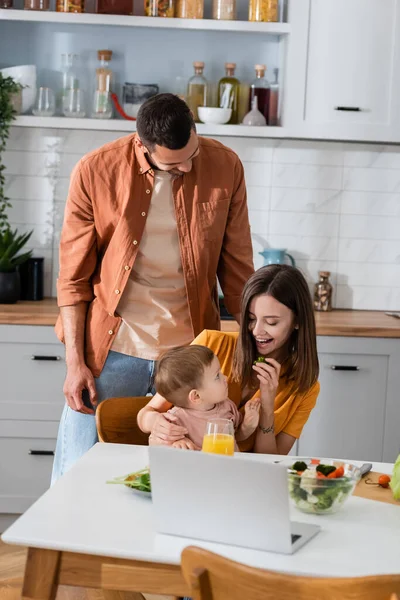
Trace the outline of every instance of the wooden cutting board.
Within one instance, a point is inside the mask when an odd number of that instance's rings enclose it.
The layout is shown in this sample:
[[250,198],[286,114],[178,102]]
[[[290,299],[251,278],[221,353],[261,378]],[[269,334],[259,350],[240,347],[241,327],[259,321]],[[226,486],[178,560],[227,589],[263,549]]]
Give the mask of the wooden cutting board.
[[383,474],[381,473],[371,471],[359,481],[354,491],[353,495],[367,499],[396,505],[400,507],[400,501],[394,500],[392,491],[390,487],[384,488],[366,483],[368,481],[378,482],[379,476]]

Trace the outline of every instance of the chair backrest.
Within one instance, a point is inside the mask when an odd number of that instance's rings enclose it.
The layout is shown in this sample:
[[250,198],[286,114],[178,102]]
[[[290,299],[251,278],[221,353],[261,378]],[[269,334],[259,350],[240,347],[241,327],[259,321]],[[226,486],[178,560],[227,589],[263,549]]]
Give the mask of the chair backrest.
[[[354,600],[398,600],[396,594],[400,595],[400,575],[357,578],[312,578],[274,572],[248,567],[202,549],[194,547],[187,547],[182,554],[182,569],[184,577],[190,589],[190,594],[194,600]],[[327,556],[327,567],[329,570],[329,556]]]
[[96,410],[96,423],[99,440],[102,442],[113,443],[143,445],[148,445],[148,439],[149,435],[142,432],[137,425],[137,417],[138,413],[151,399],[147,396],[142,397],[129,397],[113,398],[107,399],[100,403]]

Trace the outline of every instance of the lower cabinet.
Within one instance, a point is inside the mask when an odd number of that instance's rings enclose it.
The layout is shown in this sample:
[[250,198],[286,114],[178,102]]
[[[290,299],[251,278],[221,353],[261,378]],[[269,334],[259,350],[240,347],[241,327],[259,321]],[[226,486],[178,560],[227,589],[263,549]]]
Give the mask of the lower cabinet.
[[394,461],[400,452],[400,428],[393,427],[393,420],[400,424],[399,370],[400,362],[400,340],[392,340],[377,338],[324,337],[318,337],[318,351],[320,363],[320,395],[298,442],[297,453],[304,456],[317,456],[374,461]]
[[4,530],[14,518],[25,511],[49,487],[59,421],[64,404],[63,385],[65,374],[65,356],[64,347],[57,339],[52,327],[38,326],[0,325],[0,380],[1,384],[0,407],[0,531]]

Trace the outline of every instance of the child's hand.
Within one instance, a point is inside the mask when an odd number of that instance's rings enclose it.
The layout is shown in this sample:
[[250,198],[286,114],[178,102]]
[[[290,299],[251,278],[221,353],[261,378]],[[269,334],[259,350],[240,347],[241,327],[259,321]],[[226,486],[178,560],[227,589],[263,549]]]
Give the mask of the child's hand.
[[255,430],[259,422],[260,414],[261,400],[259,397],[254,399],[250,400],[245,404],[244,409],[244,415],[243,424],[252,429]]
[[200,449],[195,446],[195,445],[190,439],[186,438],[183,438],[174,442],[173,441],[172,447],[182,449],[195,450]]

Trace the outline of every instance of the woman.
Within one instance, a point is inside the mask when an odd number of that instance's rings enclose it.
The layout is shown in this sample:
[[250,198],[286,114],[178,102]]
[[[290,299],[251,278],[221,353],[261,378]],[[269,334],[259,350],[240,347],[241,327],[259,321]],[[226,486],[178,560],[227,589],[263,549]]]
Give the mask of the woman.
[[[314,314],[311,297],[306,281],[298,269],[285,265],[270,265],[261,268],[250,277],[243,290],[241,304],[241,324],[239,334],[204,330],[193,342],[210,348],[219,359],[222,373],[228,377],[229,397],[241,408],[249,400],[257,396],[261,397],[260,422],[255,434],[242,450],[252,450],[259,453],[288,454],[303,428],[316,402],[319,391],[318,376],[319,372]],[[165,399],[157,394],[138,415],[138,424],[143,431],[151,433],[151,443],[171,444],[185,434],[184,428],[175,424],[173,415],[164,414],[172,405]],[[262,362],[262,356],[268,362]]]

